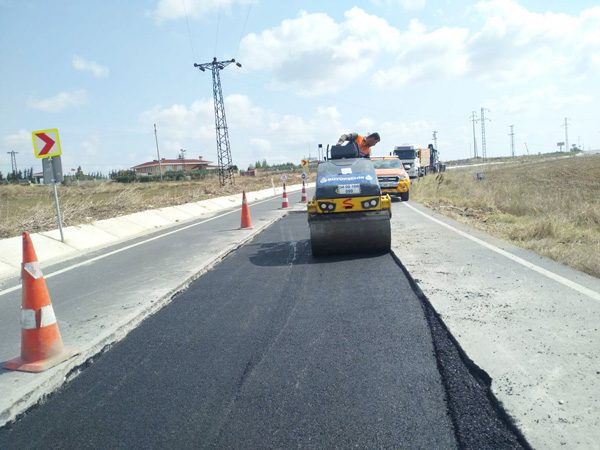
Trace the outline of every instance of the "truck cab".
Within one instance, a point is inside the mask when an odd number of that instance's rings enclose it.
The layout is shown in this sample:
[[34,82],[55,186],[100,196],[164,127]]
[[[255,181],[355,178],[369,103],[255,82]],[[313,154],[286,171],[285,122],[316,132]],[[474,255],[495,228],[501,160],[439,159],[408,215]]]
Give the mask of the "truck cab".
[[422,176],[421,171],[420,150],[411,145],[404,145],[400,146],[396,146],[391,154],[399,158],[408,174],[411,179],[416,178]]

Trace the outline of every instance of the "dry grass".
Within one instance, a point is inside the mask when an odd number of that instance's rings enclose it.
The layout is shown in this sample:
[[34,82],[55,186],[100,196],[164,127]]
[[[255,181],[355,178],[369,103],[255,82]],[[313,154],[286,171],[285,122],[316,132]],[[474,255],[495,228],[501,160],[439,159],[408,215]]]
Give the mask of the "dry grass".
[[[216,175],[200,181],[189,181],[127,184],[107,182],[77,186],[67,186],[59,185],[57,189],[63,226],[72,226],[146,210],[200,201],[205,199],[254,191],[276,186],[280,187],[282,183],[280,179],[281,173],[260,175],[255,177],[236,177],[234,186],[221,187]],[[51,186],[38,186],[0,185],[0,239],[21,235],[22,231],[37,232],[57,229],[57,221],[53,191]],[[286,172],[288,185],[301,183],[301,171]],[[314,181],[314,172],[308,176],[307,181]]]
[[[411,199],[469,225],[592,275],[600,278],[600,155],[583,157],[509,160],[504,164],[472,167],[447,171],[437,176],[430,175],[412,184]],[[77,225],[146,210],[198,201],[209,198],[254,191],[281,185],[280,174],[268,174],[255,177],[236,177],[235,186],[221,188],[216,177],[200,181],[122,184],[118,183],[57,187],[64,226]],[[53,194],[50,186],[26,186],[0,185],[0,239],[21,235],[22,231],[36,232],[55,229],[57,225]],[[301,183],[300,172],[286,172],[288,185]],[[476,180],[476,172],[483,172],[483,181]],[[308,181],[314,181],[314,171],[309,176]]]
[[[412,199],[469,225],[564,264],[600,278],[600,155],[563,158],[528,159],[504,164],[481,166],[452,170],[436,176],[430,176],[413,183],[411,195]],[[483,173],[483,180],[477,180],[477,172]]]

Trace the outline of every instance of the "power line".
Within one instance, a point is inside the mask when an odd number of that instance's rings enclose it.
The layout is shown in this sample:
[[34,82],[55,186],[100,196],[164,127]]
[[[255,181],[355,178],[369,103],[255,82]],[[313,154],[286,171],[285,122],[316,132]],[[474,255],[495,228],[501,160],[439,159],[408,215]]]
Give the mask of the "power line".
[[240,44],[244,34],[248,19],[253,2],[253,0],[250,3],[246,17],[242,31],[240,35],[240,39],[239,40],[238,45],[234,54],[234,58],[237,57],[237,53],[239,49]]
[[185,0],[182,0],[186,21],[190,43],[191,48],[192,52],[193,60],[195,60],[196,59],[193,45],[192,41],[191,32],[190,30],[188,18],[187,11],[185,4]]
[[217,53],[217,47],[219,31],[220,21],[221,3],[221,1],[219,1],[219,8],[218,15],[216,32],[215,43],[215,47],[213,55]]

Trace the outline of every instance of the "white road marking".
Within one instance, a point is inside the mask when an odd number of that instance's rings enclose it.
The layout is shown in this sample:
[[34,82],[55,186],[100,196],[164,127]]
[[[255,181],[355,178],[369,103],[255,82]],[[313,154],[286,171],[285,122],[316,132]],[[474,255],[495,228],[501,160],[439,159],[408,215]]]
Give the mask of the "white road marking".
[[[116,254],[127,250],[147,243],[185,230],[211,221],[224,216],[240,211],[242,209],[240,208],[210,218],[163,234],[148,239],[113,251],[93,258],[64,268],[44,276],[45,279],[50,278],[80,267]],[[22,288],[22,284],[0,291],[0,296],[16,291]],[[273,197],[265,200],[253,203],[251,206],[256,205],[273,200]],[[293,211],[291,208],[289,211]]]
[[554,273],[536,265],[508,252],[453,227],[443,222],[420,211],[406,203],[402,204],[425,217],[470,240],[491,250],[505,257],[566,286],[595,300],[600,302],[600,293],[594,291]]

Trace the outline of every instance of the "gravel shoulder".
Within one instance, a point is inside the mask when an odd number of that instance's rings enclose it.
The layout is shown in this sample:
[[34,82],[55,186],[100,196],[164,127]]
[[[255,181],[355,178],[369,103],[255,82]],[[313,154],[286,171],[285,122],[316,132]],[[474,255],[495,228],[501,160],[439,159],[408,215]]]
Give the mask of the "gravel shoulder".
[[600,447],[600,363],[597,350],[600,346],[598,327],[600,316],[600,280],[569,268],[469,228],[414,203],[402,203],[392,219],[394,252],[421,289],[469,359],[490,376],[492,391],[534,448],[557,448],[586,449]]

